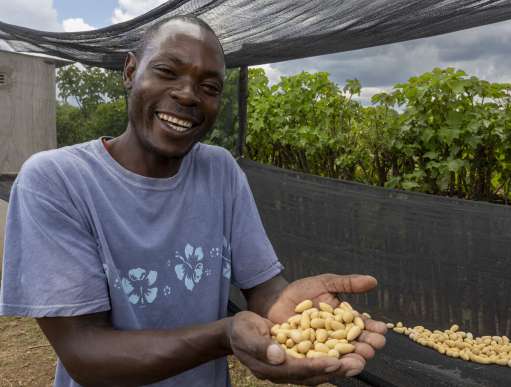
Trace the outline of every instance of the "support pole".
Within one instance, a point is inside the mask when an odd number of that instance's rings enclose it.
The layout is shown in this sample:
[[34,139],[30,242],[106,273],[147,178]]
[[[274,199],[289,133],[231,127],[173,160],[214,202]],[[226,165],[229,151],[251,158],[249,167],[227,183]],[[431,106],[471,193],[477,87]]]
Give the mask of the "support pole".
[[239,128],[237,144],[237,157],[242,159],[245,144],[245,140],[247,128],[247,111],[248,89],[248,66],[241,66],[239,74],[238,93],[238,110]]

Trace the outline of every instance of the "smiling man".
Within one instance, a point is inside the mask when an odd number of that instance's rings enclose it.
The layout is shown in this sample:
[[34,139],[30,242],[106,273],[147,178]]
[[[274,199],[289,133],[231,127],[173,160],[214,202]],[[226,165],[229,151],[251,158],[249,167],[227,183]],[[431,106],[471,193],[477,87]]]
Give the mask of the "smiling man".
[[[374,277],[325,274],[288,284],[280,275],[282,268],[263,228],[245,176],[227,150],[199,143],[215,121],[220,105],[225,69],[222,47],[210,27],[195,17],[176,17],[154,26],[147,32],[136,53],[128,54],[123,77],[128,94],[129,125],[118,138],[104,138],[34,155],[24,165],[14,185],[9,203],[0,309],[1,314],[35,317],[58,355],[55,386],[229,386],[226,355],[234,354],[259,377],[281,383],[319,384],[334,376],[354,376],[384,343],[385,324],[368,320],[354,352],[341,358],[297,359],[287,357],[281,347],[270,341],[269,327],[292,316],[295,305],[306,298],[338,305],[338,292],[365,292],[377,285]],[[250,310],[226,317],[230,283],[242,289]]]

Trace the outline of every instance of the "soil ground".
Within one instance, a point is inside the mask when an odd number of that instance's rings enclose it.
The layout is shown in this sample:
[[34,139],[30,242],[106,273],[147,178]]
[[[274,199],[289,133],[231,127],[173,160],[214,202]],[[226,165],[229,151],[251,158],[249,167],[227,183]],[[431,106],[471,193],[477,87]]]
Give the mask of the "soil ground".
[[[0,387],[49,387],[53,385],[53,379],[56,360],[55,354],[44,336],[33,319],[19,318],[2,318],[0,320]],[[231,375],[231,380],[233,387],[260,387],[275,386],[275,384],[258,380],[251,374],[249,370],[240,363],[233,357],[229,357],[229,367]]]

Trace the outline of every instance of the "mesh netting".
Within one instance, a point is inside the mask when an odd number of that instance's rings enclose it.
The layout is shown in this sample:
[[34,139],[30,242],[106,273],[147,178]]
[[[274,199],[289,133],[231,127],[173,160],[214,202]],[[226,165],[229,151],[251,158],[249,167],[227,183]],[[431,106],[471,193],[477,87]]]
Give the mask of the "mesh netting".
[[8,201],[9,200],[10,190],[16,176],[14,175],[0,175],[0,200]]
[[[346,299],[360,311],[369,311],[374,318],[385,321],[403,321],[406,326],[423,325],[431,329],[448,329],[454,322],[475,335],[511,335],[511,266],[508,259],[511,240],[511,207],[380,188],[315,176],[262,165],[248,160],[240,160],[240,165],[246,174],[264,225],[279,258],[285,267],[284,276],[289,280],[325,273],[349,274],[354,273],[370,274],[378,279],[378,287],[370,292],[358,295],[343,294],[341,298]],[[435,350],[413,343],[406,337],[389,332],[385,348],[367,364],[364,375],[373,387],[496,387],[511,386],[511,373],[509,367],[487,366],[439,355]],[[236,305],[240,297],[230,297]]]
[[284,275],[292,280],[322,273],[366,273],[378,277],[379,285],[375,291],[358,296],[342,295],[362,310],[367,310],[378,319],[397,322],[402,321],[409,326],[422,325],[435,329],[448,329],[454,322],[475,335],[511,335],[511,329],[511,266],[508,259],[511,242],[511,207],[368,186],[357,183],[324,178],[267,166],[241,159],[240,164],[247,176],[266,230],[279,257],[286,268]]
[[172,0],[133,20],[94,31],[67,33],[54,33],[32,30],[0,22],[0,39],[7,41],[14,51],[38,52],[62,57],[90,65],[114,69],[122,69],[126,52],[132,50],[146,28],[161,18],[178,14],[195,14],[208,22],[217,33],[224,47],[228,67],[262,64],[356,49],[430,36],[501,21],[511,19],[511,0],[315,0],[267,0],[263,1],[243,0]]

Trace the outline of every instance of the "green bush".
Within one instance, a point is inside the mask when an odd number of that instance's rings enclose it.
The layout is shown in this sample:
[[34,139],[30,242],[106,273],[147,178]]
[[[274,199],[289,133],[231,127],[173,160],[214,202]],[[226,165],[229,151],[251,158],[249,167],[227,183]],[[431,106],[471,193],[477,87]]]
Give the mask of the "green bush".
[[448,68],[434,70],[395,86],[392,92],[373,96],[373,106],[365,107],[351,99],[361,91],[357,80],[348,80],[343,90],[330,81],[327,73],[303,73],[289,77],[283,77],[279,83],[270,87],[262,69],[250,70],[249,125],[247,140],[248,153],[251,159],[281,167],[334,178],[353,180],[375,185],[471,199],[508,202],[511,177],[511,85],[494,83],[467,76],[463,71]]

